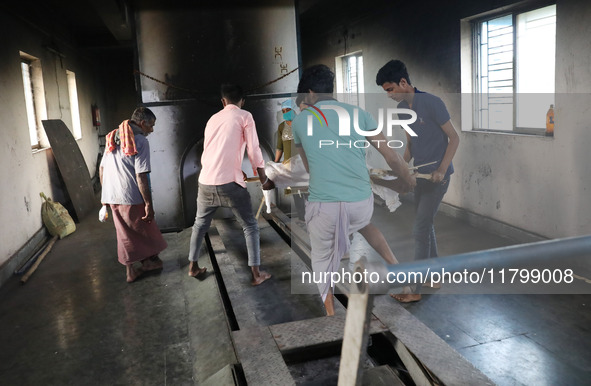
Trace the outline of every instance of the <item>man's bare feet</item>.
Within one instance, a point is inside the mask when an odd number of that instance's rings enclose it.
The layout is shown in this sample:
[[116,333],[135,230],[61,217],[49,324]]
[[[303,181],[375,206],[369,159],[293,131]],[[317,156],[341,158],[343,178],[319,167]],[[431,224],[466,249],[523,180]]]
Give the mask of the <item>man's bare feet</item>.
[[132,265],[127,265],[126,268],[127,272],[127,276],[126,280],[129,284],[133,282],[142,275],[143,272],[141,268],[139,270],[135,269]]
[[141,261],[143,271],[147,271],[158,270],[163,268],[163,263],[161,259],[157,256],[152,256]]
[[205,267],[200,268],[198,265],[198,262],[194,261],[196,262],[191,261],[189,267],[189,269],[188,276],[195,277],[196,277],[206,272],[207,268]]
[[253,286],[257,286],[261,284],[265,281],[271,278],[271,274],[265,271],[260,271],[258,265],[254,266],[251,266],[252,279],[251,283]]
[[421,294],[414,294],[412,293],[408,294],[402,293],[400,294],[390,294],[391,297],[402,303],[406,303],[417,302],[421,300]]
[[253,278],[251,282],[251,283],[253,286],[257,286],[261,284],[265,281],[271,278],[271,274],[265,271],[258,271],[258,275],[255,276],[253,272]]

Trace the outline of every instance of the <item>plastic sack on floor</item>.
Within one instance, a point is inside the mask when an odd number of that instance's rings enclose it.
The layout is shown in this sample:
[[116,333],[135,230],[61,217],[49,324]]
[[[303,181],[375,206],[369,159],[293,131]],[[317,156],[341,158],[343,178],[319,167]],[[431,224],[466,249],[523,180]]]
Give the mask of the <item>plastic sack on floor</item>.
[[268,178],[273,181],[277,188],[298,187],[309,186],[309,175],[305,169],[303,162],[299,154],[292,157],[288,160],[282,163],[267,162],[265,166],[265,172]]
[[76,228],[74,221],[67,211],[60,203],[52,201],[52,199],[45,196],[45,194],[41,191],[40,196],[45,200],[42,205],[41,212],[43,222],[52,236],[57,236],[61,239],[74,232]]

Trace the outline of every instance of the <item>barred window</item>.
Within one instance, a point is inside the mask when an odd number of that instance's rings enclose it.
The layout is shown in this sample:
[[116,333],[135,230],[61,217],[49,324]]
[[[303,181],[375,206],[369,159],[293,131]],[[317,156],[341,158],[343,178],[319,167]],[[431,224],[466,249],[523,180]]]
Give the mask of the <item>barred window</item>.
[[545,128],[546,113],[550,105],[554,103],[555,81],[556,23],[556,5],[517,12],[506,13],[485,19],[473,21],[473,90],[474,94],[473,113],[473,125],[475,129],[506,131],[534,134],[542,134]]
[[364,91],[363,62],[363,57],[361,52],[342,56],[336,58],[336,73],[337,93],[342,94],[342,97],[347,99],[343,101],[364,108],[364,99],[363,95]]

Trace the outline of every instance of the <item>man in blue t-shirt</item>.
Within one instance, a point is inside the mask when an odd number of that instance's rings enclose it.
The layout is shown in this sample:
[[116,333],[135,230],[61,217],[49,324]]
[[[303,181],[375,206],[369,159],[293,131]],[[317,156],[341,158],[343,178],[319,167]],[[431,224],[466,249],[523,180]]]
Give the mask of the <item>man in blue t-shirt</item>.
[[315,65],[305,70],[298,86],[299,99],[302,95],[308,107],[296,116],[292,124],[295,145],[310,176],[308,200],[306,204],[305,218],[310,239],[312,266],[315,276],[323,278],[317,282],[328,315],[334,315],[333,285],[330,274],[338,271],[341,259],[349,247],[349,236],[358,230],[373,248],[391,265],[397,262],[382,233],[370,222],[373,211],[373,197],[365,156],[365,148],[371,145],[377,148],[393,171],[402,181],[399,190],[404,192],[412,189],[416,183],[402,157],[386,145],[387,139],[381,132],[376,134],[378,126],[372,116],[358,107],[333,100],[334,74],[326,65]]
[[[427,165],[418,168],[419,173],[431,175],[429,179],[418,179],[414,192],[416,212],[413,234],[415,238],[415,260],[437,257],[437,246],[433,221],[443,197],[447,190],[450,182],[450,177],[454,170],[452,161],[459,144],[459,138],[446,107],[442,100],[438,97],[428,93],[420,91],[412,86],[405,64],[398,60],[391,60],[378,71],[375,82],[388,93],[388,97],[398,102],[398,108],[413,109],[417,116],[416,121],[409,126],[418,136],[410,136],[407,131],[407,145],[403,159],[407,162],[414,158],[414,166]],[[421,285],[419,282],[412,293],[404,293],[391,296],[401,302],[412,302],[421,300]]]

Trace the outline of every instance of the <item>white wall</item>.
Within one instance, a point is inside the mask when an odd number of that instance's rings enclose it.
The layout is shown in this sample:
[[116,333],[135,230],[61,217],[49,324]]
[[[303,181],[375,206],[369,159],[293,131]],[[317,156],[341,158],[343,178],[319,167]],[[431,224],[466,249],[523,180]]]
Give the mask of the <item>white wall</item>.
[[[78,142],[91,177],[95,174],[98,146],[97,134],[92,124],[90,106],[95,97],[92,63],[81,57],[66,43],[47,34],[12,15],[0,13],[0,32],[3,40],[0,46],[0,234],[0,267],[38,231],[42,228],[41,213],[42,200],[38,193],[43,192],[54,199],[63,203],[64,193],[56,171],[56,166],[51,149],[32,152],[30,145],[21,72],[19,51],[23,51],[41,60],[48,119],[61,119],[71,128],[71,120],[66,75],[66,69],[75,72],[77,80],[82,136]],[[64,54],[66,58],[60,58],[45,48],[49,44],[53,44],[55,48]]]
[[[555,134],[553,138],[465,132],[462,136],[461,150],[454,161],[457,169],[456,180],[446,198],[449,203],[535,233],[552,238],[589,234],[591,229],[591,171],[587,166],[591,159],[588,147],[591,143],[589,108],[591,104],[591,44],[588,38],[591,34],[591,27],[587,21],[591,15],[591,3],[573,0],[558,0],[557,5],[556,78],[556,119]],[[470,122],[461,122],[466,126]]]
[[[591,113],[591,47],[590,38],[591,3],[587,1],[569,0],[557,0],[556,102],[556,122],[554,138],[468,132],[460,132],[461,142],[454,161],[455,173],[444,201],[480,215],[550,238],[591,234],[591,156]],[[375,76],[379,68],[392,58],[406,62],[413,85],[424,91],[440,96],[446,102],[457,130],[469,123],[461,121],[460,87],[461,83],[460,20],[490,10],[485,3],[463,0],[443,3],[434,1],[419,8],[412,4],[407,6],[399,4],[389,9],[373,9],[366,15],[360,14],[342,18],[329,25],[316,25],[308,30],[304,14],[302,24],[302,55],[306,65],[324,63],[334,68],[334,58],[345,53],[344,41],[347,40],[346,52],[362,51],[364,56],[366,93],[383,92],[375,83]],[[343,39],[344,30],[348,35],[348,39]],[[510,4],[510,0],[496,6]]]

